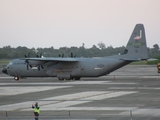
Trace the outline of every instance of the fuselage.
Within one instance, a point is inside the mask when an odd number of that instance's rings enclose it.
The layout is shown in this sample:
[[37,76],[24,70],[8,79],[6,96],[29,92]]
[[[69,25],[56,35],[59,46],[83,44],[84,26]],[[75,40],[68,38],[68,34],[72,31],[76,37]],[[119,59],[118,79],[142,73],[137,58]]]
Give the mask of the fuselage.
[[41,64],[33,65],[28,65],[28,69],[27,66],[27,64],[25,60],[19,59],[15,59],[10,62],[2,71],[7,74],[11,76],[22,78],[20,77],[56,77],[64,79],[76,78],[87,77],[96,77],[106,75],[115,70],[129,63],[123,60],[121,60],[114,58],[77,58],[78,60],[78,62],[48,62]]

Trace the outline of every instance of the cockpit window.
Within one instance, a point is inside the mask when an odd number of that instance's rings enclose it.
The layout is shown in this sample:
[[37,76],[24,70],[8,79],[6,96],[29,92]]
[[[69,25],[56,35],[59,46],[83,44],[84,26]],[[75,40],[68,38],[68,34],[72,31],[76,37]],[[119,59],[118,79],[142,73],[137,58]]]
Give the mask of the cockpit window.
[[12,60],[11,63],[10,61],[8,65],[13,65],[13,64]]

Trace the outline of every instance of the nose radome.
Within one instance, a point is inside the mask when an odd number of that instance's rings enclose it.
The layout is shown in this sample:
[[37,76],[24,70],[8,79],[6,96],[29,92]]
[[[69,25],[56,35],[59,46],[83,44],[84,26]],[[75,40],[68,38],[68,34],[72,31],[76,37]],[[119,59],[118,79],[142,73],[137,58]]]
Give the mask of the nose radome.
[[8,74],[7,69],[8,68],[3,68],[2,71],[3,73]]

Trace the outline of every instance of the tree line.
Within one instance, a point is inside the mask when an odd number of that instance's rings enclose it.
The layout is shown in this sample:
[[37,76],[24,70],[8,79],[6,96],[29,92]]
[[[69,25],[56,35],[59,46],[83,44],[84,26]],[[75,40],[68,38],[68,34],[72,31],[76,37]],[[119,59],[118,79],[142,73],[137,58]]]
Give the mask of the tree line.
[[[98,43],[98,46],[94,45],[90,48],[85,48],[84,43],[82,46],[78,47],[61,47],[58,49],[54,49],[54,47],[53,46],[49,48],[36,48],[38,49],[33,48],[29,49],[29,48],[23,46],[19,46],[16,48],[14,48],[10,46],[5,46],[2,48],[0,48],[0,59],[12,59],[16,58],[33,57],[40,57],[41,53],[44,57],[102,57],[119,54],[123,52],[125,48],[124,46],[120,47],[112,48],[114,47],[110,46],[106,47],[104,43]],[[158,45],[159,44],[155,44],[154,43],[153,48],[148,48],[148,53],[150,58],[156,58],[160,59],[160,49]]]

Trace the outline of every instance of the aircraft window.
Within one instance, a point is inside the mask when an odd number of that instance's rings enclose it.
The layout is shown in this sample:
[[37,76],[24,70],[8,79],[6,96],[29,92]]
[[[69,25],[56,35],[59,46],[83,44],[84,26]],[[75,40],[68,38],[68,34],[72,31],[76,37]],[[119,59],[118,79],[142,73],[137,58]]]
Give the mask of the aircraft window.
[[9,62],[9,65],[13,65],[13,62]]

